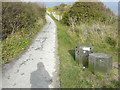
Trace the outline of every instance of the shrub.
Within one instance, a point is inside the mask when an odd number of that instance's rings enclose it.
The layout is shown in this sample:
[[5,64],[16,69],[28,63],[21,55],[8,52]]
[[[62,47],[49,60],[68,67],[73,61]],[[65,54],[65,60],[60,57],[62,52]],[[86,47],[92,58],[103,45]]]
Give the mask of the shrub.
[[45,12],[45,8],[43,8],[34,3],[30,3],[18,2],[3,2],[2,5],[2,40],[6,39],[8,35],[17,31],[21,29],[22,28],[30,27],[32,25],[36,22],[37,19],[38,21],[38,18],[45,18],[44,16]]
[[72,21],[69,20],[69,17],[73,17],[71,18],[77,17],[76,23],[77,22],[79,25],[79,22],[83,22],[83,23],[87,22],[91,23],[95,21],[108,22],[112,19],[110,18],[114,16],[114,15],[112,11],[109,10],[111,9],[106,8],[102,2],[78,2],[74,3],[74,4],[66,14],[65,12],[63,16],[63,20],[62,22],[66,24],[68,24]]

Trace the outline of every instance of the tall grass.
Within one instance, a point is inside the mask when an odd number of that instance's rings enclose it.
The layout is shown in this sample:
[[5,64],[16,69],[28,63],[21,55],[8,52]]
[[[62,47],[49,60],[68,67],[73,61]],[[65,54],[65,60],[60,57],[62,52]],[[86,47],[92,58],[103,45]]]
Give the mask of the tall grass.
[[69,35],[73,38],[79,41],[80,45],[93,46],[95,47],[95,52],[104,53],[105,53],[113,55],[113,60],[117,62],[118,62],[118,33],[117,20],[116,23],[108,25],[107,24],[99,23],[94,23],[91,25],[84,23],[79,24],[81,25],[76,25],[75,30],[75,32],[73,32],[73,29],[71,25],[71,27],[68,31]]
[[92,45],[101,45],[102,43],[106,43],[107,45],[111,45],[111,47],[116,48],[118,48],[118,31],[117,31],[118,29],[117,24],[115,25],[116,24],[112,25],[107,25],[100,23],[95,23],[91,25],[88,25],[83,23],[81,24],[76,26],[75,29],[76,34],[75,32],[75,34],[79,35],[80,38],[79,38],[83,43],[88,42]]

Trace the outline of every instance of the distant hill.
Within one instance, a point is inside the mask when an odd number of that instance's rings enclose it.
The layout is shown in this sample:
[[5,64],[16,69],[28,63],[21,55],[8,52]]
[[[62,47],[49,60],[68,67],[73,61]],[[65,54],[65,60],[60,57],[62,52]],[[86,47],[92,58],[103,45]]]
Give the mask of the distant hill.
[[57,14],[62,15],[67,11],[70,9],[71,5],[66,5],[68,4],[61,3],[61,4],[57,6],[51,7],[48,8],[48,11],[52,12],[56,12]]
[[70,20],[68,19],[72,18],[75,19],[76,22],[91,22],[95,21],[106,22],[112,21],[113,17],[115,17],[115,14],[108,8],[106,8],[102,2],[76,2],[63,16],[63,23],[68,24],[69,24]]

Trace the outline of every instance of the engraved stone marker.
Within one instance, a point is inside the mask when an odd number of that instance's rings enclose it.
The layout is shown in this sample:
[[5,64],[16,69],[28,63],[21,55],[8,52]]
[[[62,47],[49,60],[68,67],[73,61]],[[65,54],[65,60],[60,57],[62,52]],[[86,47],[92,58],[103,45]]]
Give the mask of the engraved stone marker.
[[93,48],[95,47],[85,46],[76,46],[75,53],[75,60],[80,64],[82,64],[87,67],[88,65],[88,57],[90,53],[93,53]]

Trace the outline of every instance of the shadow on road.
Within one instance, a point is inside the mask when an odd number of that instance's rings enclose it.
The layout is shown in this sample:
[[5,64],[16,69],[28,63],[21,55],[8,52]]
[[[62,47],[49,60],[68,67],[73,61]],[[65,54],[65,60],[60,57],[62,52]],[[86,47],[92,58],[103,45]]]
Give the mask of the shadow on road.
[[42,62],[41,62],[37,64],[37,70],[31,73],[30,81],[31,85],[31,88],[49,88],[49,86],[52,82],[52,79],[47,71],[46,71],[44,66]]

